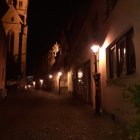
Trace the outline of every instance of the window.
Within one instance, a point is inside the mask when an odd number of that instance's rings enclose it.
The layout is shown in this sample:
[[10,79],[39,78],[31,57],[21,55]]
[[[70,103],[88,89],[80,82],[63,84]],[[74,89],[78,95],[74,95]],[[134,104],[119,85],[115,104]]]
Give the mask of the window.
[[22,8],[22,4],[23,5],[22,1],[19,1],[19,8]]
[[13,1],[12,0],[8,0],[8,4],[11,5],[13,4]]
[[11,21],[13,22],[14,21],[14,17],[11,17]]
[[133,42],[133,28],[131,28],[131,29],[117,40],[112,43],[107,49],[107,55],[108,69],[109,73],[108,74],[108,78],[111,79],[123,76],[123,75],[127,75],[132,74],[134,73],[136,69],[135,52]]
[[116,73],[116,65],[114,65],[116,62],[116,45],[112,46],[111,45],[109,52],[109,64],[110,74],[110,78],[114,78]]
[[8,51],[7,49],[8,53],[8,55],[9,53],[12,57],[14,53],[14,40],[15,36],[14,38],[14,32],[10,30],[7,35],[8,45]]

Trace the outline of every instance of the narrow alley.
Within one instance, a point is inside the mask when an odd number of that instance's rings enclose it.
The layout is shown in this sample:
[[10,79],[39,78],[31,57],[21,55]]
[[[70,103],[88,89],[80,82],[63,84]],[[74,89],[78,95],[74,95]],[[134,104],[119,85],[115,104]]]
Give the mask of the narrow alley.
[[28,93],[21,93],[9,95],[4,99],[0,99],[0,140],[123,140],[127,139],[125,135],[125,130],[121,129],[119,125],[108,118],[103,116],[96,116],[91,106],[88,105],[79,100],[76,99],[70,95],[60,95],[56,93],[41,91],[33,91]]

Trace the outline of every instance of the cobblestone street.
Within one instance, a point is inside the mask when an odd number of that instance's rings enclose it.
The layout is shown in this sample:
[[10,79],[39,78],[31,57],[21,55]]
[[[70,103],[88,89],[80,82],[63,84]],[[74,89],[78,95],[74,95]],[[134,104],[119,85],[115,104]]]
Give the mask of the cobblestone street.
[[59,95],[56,93],[51,93],[43,91],[33,91],[29,93],[21,93],[9,95],[4,99],[0,99],[0,140],[123,140],[127,139],[123,130],[119,127],[117,123],[114,122],[110,119],[106,117],[100,116],[95,116],[92,107],[86,104],[79,100],[75,99],[70,95]]

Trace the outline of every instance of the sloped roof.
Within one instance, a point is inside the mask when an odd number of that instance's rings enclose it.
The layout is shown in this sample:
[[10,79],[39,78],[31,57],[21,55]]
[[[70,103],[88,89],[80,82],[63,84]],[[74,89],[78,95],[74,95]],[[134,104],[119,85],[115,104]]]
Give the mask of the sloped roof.
[[14,6],[12,5],[11,5],[8,10],[2,18],[2,21],[7,23],[11,23],[11,19],[13,18],[13,19],[12,23],[16,24],[23,23],[23,22],[17,12]]

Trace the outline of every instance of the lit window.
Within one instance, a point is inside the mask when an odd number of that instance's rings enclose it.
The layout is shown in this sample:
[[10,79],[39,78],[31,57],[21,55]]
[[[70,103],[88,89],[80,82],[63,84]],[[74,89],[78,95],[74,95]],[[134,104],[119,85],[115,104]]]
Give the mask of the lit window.
[[123,76],[123,75],[127,75],[132,74],[134,73],[136,69],[135,52],[133,42],[133,30],[132,27],[129,31],[116,41],[107,48],[107,53],[108,71],[108,78],[111,79]]

